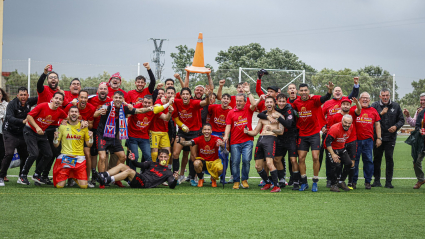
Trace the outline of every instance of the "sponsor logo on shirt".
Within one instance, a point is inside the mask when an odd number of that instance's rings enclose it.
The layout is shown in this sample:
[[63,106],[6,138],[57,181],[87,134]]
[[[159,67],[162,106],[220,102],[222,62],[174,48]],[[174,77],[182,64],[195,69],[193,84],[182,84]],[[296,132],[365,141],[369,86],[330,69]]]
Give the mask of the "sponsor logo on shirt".
[[66,139],[69,140],[80,140],[81,139],[81,135],[77,135],[69,134],[68,132]]
[[328,112],[330,116],[336,114],[340,109],[340,105],[336,104],[338,105],[336,105],[332,108],[328,110]]
[[204,148],[205,149],[200,149],[200,153],[208,155],[213,154],[215,154],[215,148],[211,149],[210,148],[207,144]]
[[246,125],[248,124],[248,121],[246,117],[244,118],[241,116],[239,116],[237,121],[234,122],[234,126],[239,128],[240,129],[241,129]]
[[225,126],[227,124],[225,123],[226,117],[224,115],[220,115],[217,119],[217,117],[214,117],[214,123],[218,124],[219,125]]
[[42,117],[37,118],[37,121],[41,123],[42,124],[49,125],[53,123],[55,121],[51,119],[53,118],[51,117],[53,116],[49,115],[45,118],[40,118]]
[[367,113],[363,114],[361,116],[357,117],[356,121],[362,124],[362,126],[365,126],[365,124],[372,124],[372,118],[369,117]]
[[306,108],[304,107],[302,107],[300,112],[299,113],[299,118],[303,119],[303,121],[307,121],[305,120],[309,117],[312,117],[312,113],[311,110],[306,110]]
[[186,110],[182,110],[180,111],[179,112],[179,118],[182,120],[186,120],[192,118],[192,112],[187,112]]
[[144,117],[143,121],[137,121],[136,126],[141,128],[145,128],[145,127],[149,126],[150,122],[148,117]]

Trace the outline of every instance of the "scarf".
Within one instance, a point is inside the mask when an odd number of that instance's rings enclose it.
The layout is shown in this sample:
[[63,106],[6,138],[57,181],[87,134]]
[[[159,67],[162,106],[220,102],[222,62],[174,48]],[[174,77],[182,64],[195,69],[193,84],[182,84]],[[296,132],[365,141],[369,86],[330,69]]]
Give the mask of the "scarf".
[[[115,106],[113,100],[111,103],[111,110],[107,120],[106,123],[104,131],[104,137],[115,138],[115,128],[116,130],[115,123]],[[121,105],[119,112],[119,139],[128,139],[128,133],[127,124],[125,118],[123,105]]]

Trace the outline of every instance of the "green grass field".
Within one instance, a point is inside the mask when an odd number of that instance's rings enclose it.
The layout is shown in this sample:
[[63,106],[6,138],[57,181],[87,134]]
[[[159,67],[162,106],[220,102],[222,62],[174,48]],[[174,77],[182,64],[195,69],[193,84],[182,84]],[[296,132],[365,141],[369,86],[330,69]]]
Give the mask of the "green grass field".
[[[233,190],[231,185],[215,188],[211,188],[208,182],[201,188],[190,187],[188,182],[178,186],[173,190],[163,186],[155,189],[137,189],[112,187],[102,190],[97,188],[93,189],[65,188],[60,190],[49,186],[35,187],[30,179],[31,186],[18,185],[14,176],[5,186],[0,188],[0,237],[5,238],[163,238],[305,238],[327,238],[331,237],[346,238],[419,238],[424,236],[425,230],[423,226],[425,219],[425,187],[418,190],[413,190],[416,179],[393,179],[394,189],[378,188],[364,189],[363,180],[359,180],[357,190],[348,192],[332,193],[325,186],[326,180],[319,180],[319,193],[294,191],[287,187],[277,194],[261,191],[258,185],[260,178],[250,178],[250,189]],[[415,178],[410,153],[410,147],[402,142],[407,138],[403,136],[398,138],[394,155],[395,161],[394,178]],[[312,175],[312,161],[310,157],[307,164],[308,176]],[[258,177],[252,160],[250,176]],[[11,169],[8,175],[18,175],[18,169]],[[319,176],[324,177],[326,172],[322,171]],[[384,162],[381,170],[385,170]]]

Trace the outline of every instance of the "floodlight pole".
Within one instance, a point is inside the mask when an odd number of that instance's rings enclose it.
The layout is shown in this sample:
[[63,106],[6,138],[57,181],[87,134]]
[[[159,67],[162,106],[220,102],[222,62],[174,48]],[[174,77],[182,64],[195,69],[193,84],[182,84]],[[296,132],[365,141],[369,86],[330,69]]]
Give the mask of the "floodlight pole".
[[30,98],[30,78],[31,80],[30,76],[31,72],[30,74],[31,66],[31,60],[32,59],[28,58],[28,75],[27,73],[28,81],[27,79],[28,83],[27,81],[28,87],[28,95]]
[[395,74],[393,74],[393,101],[395,101]]
[[303,83],[305,83],[305,70],[303,70]]
[[[161,63],[160,57],[165,54],[165,51],[161,51],[163,43],[163,41],[168,41],[168,39],[157,39],[151,38],[148,40],[152,40],[154,42],[155,50],[153,51],[154,55],[153,59],[152,57],[152,62],[156,64],[156,79],[160,81],[161,80],[161,76],[162,68],[164,65],[164,63]],[[157,41],[160,41],[158,46]]]
[[239,67],[239,83],[241,83],[241,75],[242,69],[243,68]]

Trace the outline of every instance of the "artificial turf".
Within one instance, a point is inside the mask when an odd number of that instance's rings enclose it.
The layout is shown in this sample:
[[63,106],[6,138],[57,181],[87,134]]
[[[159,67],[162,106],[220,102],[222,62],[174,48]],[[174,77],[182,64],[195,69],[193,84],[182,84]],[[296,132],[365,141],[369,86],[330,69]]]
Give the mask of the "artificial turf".
[[[153,189],[136,189],[111,187],[103,190],[71,188],[57,189],[51,186],[17,185],[15,177],[10,177],[10,182],[6,183],[6,187],[0,187],[0,237],[9,238],[153,238],[161,237],[182,238],[312,238],[344,237],[349,238],[421,238],[425,231],[423,225],[425,210],[425,187],[418,190],[412,189],[416,179],[393,179],[394,189],[380,188],[364,189],[363,180],[359,180],[358,189],[348,192],[332,193],[325,186],[326,180],[319,180],[319,192],[314,193],[309,190],[305,192],[292,191],[290,186],[285,188],[279,193],[273,194],[268,191],[261,191],[258,185],[260,178],[249,178],[250,189],[233,190],[230,184],[224,187],[211,188],[208,179],[202,188],[192,187],[187,183],[180,184],[173,190],[163,186]],[[415,178],[409,146],[403,143],[405,136],[399,136],[394,155],[395,163],[394,178]],[[310,156],[307,161],[308,175],[312,175],[312,162]],[[250,177],[258,177],[252,160]],[[8,175],[18,175],[18,169],[10,169]],[[319,176],[326,176],[323,169]],[[381,168],[385,171],[385,159]]]

